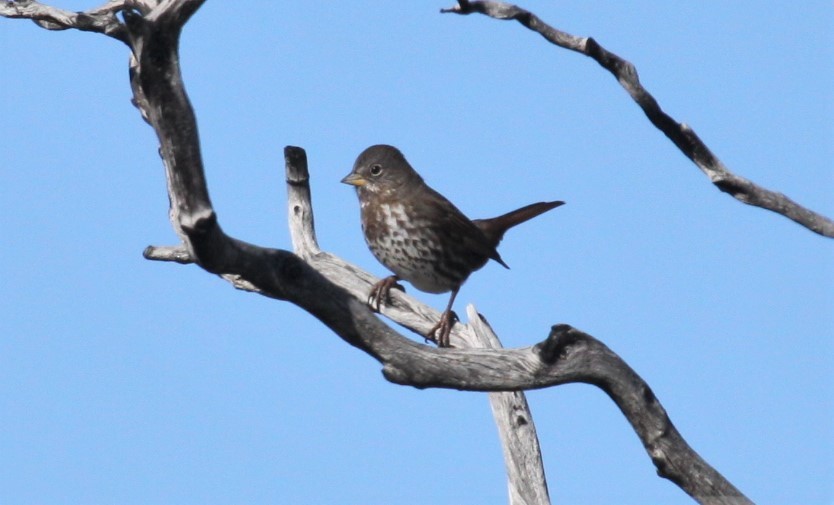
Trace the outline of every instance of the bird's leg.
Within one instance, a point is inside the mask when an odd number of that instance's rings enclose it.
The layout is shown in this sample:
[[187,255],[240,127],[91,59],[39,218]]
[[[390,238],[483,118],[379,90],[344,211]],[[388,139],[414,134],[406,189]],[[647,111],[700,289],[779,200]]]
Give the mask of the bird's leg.
[[429,332],[426,337],[436,342],[439,347],[450,347],[449,339],[451,330],[454,325],[458,320],[457,315],[451,310],[459,288],[455,288],[452,292],[451,296],[446,308],[442,314],[438,322]]
[[375,284],[372,288],[367,300],[367,305],[376,312],[379,312],[381,303],[388,303],[389,299],[389,293],[392,288],[405,292],[404,287],[398,283],[399,277],[395,275],[393,275],[383,279]]

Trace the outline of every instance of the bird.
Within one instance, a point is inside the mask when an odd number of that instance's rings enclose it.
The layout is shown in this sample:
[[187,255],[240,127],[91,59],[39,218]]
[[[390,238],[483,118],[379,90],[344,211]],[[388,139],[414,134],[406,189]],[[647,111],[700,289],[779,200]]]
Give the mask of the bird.
[[340,181],[355,187],[360,205],[361,225],[366,243],[377,260],[394,273],[373,285],[367,301],[368,306],[379,313],[380,304],[389,302],[389,293],[392,288],[404,290],[398,281],[405,280],[419,290],[428,293],[451,293],[448,303],[438,322],[425,337],[441,347],[450,347],[449,336],[457,319],[452,310],[454,301],[461,287],[471,274],[492,260],[509,269],[497,251],[497,247],[508,229],[564,204],[561,200],[534,203],[494,218],[470,220],[451,202],[429,186],[396,147],[381,144],[368,147],[357,157],[351,172]]

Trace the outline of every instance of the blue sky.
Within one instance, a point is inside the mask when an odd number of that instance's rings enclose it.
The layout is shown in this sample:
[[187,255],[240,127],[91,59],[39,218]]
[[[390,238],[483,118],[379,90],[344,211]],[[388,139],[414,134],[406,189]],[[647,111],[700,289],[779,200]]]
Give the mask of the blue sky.
[[[254,2],[248,10],[208,1],[187,26],[182,41],[183,74],[198,118],[211,195],[223,228],[234,237],[265,246],[288,248],[282,148],[295,144],[308,150],[319,239],[323,248],[382,276],[385,272],[363,245],[354,191],[339,183],[361,150],[374,143],[396,144],[429,182],[472,217],[489,217],[541,199],[564,199],[567,205],[509,232],[499,251],[512,270],[490,264],[467,281],[456,302],[458,314],[471,302],[486,315],[508,348],[537,343],[554,323],[569,323],[604,341],[648,381],[682,434],[698,452],[758,504],[832,503],[834,494],[834,244],[772,213],[744,205],[721,193],[652,125],[611,76],[587,58],[554,47],[515,23],[437,13],[452,2]],[[0,127],[4,134],[0,164],[2,245],[0,315],[0,502],[11,504],[263,504],[267,503],[464,504],[506,503],[506,483],[498,439],[484,394],[406,388],[386,383],[376,362],[341,341],[295,306],[240,292],[196,267],[144,261],[144,246],[174,244],[155,136],[129,103],[126,47],[98,34],[44,31],[27,21],[1,19],[0,24]],[[531,2],[522,4],[559,29],[589,36],[636,65],[643,83],[673,118],[690,124],[730,169],[828,216],[834,216],[834,42],[834,11],[827,1],[763,5],[759,2]],[[659,478],[634,434],[611,401],[591,385],[571,385],[529,393],[554,503],[692,503],[679,488]],[[440,310],[447,299],[413,290],[409,292]],[[69,10],[92,7],[87,2],[58,2]]]

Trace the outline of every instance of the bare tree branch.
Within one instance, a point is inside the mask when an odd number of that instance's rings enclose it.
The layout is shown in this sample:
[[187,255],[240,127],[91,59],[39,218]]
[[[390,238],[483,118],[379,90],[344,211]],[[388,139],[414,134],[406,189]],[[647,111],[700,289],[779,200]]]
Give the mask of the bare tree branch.
[[116,17],[116,13],[131,7],[134,2],[113,0],[101,7],[84,12],[73,12],[41,4],[33,0],[20,0],[16,1],[2,0],[0,4],[0,15],[5,17],[30,19],[43,28],[50,30],[60,30],[73,29],[101,33],[121,41],[127,43],[124,27]]
[[317,240],[314,223],[314,217],[312,205],[312,198],[309,183],[309,173],[306,152],[301,148],[289,146],[284,149],[285,159],[285,169],[288,197],[288,206],[289,228],[292,242],[295,253],[307,261],[321,253]]
[[[490,393],[489,397],[494,419],[498,427],[508,475],[508,485],[511,505],[520,504],[550,504],[539,441],[525,393],[518,391],[502,393]],[[478,313],[470,303],[467,307],[467,315],[471,323],[473,341],[468,341],[471,347],[502,348],[498,338],[483,316]]]
[[150,260],[176,262],[182,264],[190,264],[194,263],[193,259],[185,246],[179,245],[181,246],[148,246],[143,252],[143,258]]
[[580,53],[593,59],[615,76],[621,85],[641,108],[653,125],[666,135],[711,181],[715,186],[742,202],[778,213],[816,233],[834,239],[834,221],[822,215],[801,206],[783,194],[769,190],[731,172],[724,165],[688,125],[679,123],[663,111],[656,100],[640,83],[637,71],[634,65],[602,47],[592,37],[579,37],[558,30],[545,23],[536,15],[515,5],[492,1],[476,1],[460,0],[455,7],[441,10],[442,13],[470,14],[479,13],[500,20],[515,20],[543,37],[554,45]]
[[[378,320],[364,302],[375,279],[363,270],[319,249],[315,237],[307,172],[296,170],[304,158],[302,149],[286,148],[291,217],[299,226],[292,233],[299,254],[255,246],[225,235],[210,201],[202,163],[196,121],[180,73],[178,47],[181,28],[203,0],[176,0],[158,5],[146,13],[139,10],[123,10],[125,39],[132,50],[131,79],[135,104],[157,133],[167,178],[172,224],[184,243],[181,247],[149,247],[144,254],[150,259],[193,263],[232,282],[237,287],[291,302],[309,312],[348,343],[368,353],[383,365],[383,374],[390,382],[419,388],[436,387],[473,391],[514,392],[580,381],[598,386],[615,401],[638,435],[661,475],[671,480],[701,503],[749,503],[748,499],[694,452],[679,434],[647,384],[611,350],[592,337],[567,325],[555,325],[546,340],[532,347],[517,349],[468,348],[470,326],[456,325],[451,339],[456,348],[438,349],[409,340]],[[521,503],[548,503],[544,476],[533,454],[517,454],[508,449],[507,461],[528,458],[511,473],[511,497]],[[384,314],[423,336],[438,318],[437,313],[402,293],[395,293]],[[507,425],[516,433],[502,433],[502,437],[536,438],[529,417],[517,395],[495,411],[513,413]],[[527,496],[512,480],[515,474],[540,486]],[[489,333],[482,319],[471,308],[470,313],[476,333]]]

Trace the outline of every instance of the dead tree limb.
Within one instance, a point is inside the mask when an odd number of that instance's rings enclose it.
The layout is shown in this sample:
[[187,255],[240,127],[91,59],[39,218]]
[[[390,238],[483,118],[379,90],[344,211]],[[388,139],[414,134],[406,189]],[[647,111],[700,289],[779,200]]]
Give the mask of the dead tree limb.
[[[74,28],[103,33],[126,43],[132,51],[130,79],[135,105],[157,134],[168,184],[171,223],[183,243],[173,247],[149,247],[145,251],[146,258],[195,264],[232,282],[237,287],[296,304],[311,314],[348,343],[368,353],[382,364],[384,377],[395,383],[420,388],[437,387],[472,391],[515,392],[581,381],[598,386],[614,400],[638,435],[661,476],[670,479],[701,503],[749,503],[745,496],[695,453],[679,434],[647,384],[613,352],[595,338],[567,325],[554,325],[546,339],[535,346],[517,349],[472,347],[469,332],[489,334],[483,320],[470,308],[473,326],[457,325],[452,337],[455,349],[438,349],[409,340],[382,323],[363,302],[375,279],[363,270],[319,249],[315,237],[307,172],[298,170],[304,155],[299,148],[286,148],[292,220],[297,218],[298,228],[292,232],[298,253],[256,246],[230,237],[222,229],[209,197],[203,168],[196,122],[180,73],[178,48],[181,29],[204,0],[136,1],[110,2],[104,8],[70,16],[31,1],[0,3],[0,15],[26,18],[26,9],[32,9],[29,18],[56,24],[62,29]],[[519,503],[547,503],[545,480],[535,454],[522,454],[508,449],[507,461],[523,461],[510,472],[511,497]],[[439,314],[401,293],[395,293],[393,303],[385,308],[385,316],[424,336]],[[523,440],[535,439],[529,414],[518,397],[494,396],[504,402],[495,412],[512,412],[507,427],[517,433],[501,434]],[[123,26],[112,26],[118,12],[124,17]],[[521,486],[540,486],[527,495]],[[90,25],[90,15],[101,22]],[[514,475],[522,481],[513,483]]]
[[455,7],[440,10],[444,13],[468,14],[479,13],[498,20],[515,20],[557,46],[577,52],[593,59],[612,74],[644,112],[653,125],[668,137],[682,153],[694,163],[710,180],[717,188],[744,203],[772,211],[790,219],[804,227],[825,237],[834,238],[834,221],[798,204],[783,194],[762,187],[745,178],[732,173],[689,126],[684,123],[679,123],[663,111],[657,101],[641,84],[635,66],[617,55],[607,50],[591,37],[579,37],[556,29],[544,22],[536,15],[515,5],[492,1],[476,1],[460,0]]

